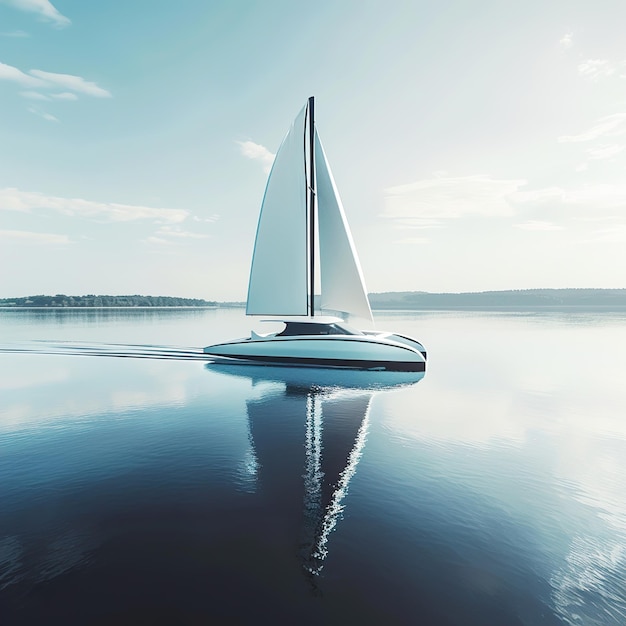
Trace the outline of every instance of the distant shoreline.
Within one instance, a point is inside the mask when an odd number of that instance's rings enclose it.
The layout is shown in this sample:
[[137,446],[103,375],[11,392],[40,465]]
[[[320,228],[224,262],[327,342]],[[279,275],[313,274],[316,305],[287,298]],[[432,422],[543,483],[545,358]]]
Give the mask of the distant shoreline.
[[557,309],[579,307],[587,308],[594,307],[621,309],[626,308],[626,289],[531,289],[527,290],[514,290],[458,293],[398,292],[391,292],[370,294],[369,298],[372,309],[379,310],[446,310],[450,309],[479,310],[488,310],[543,309],[548,308]]
[[[371,293],[369,298],[372,309],[377,311],[494,310],[548,310],[573,309],[618,310],[626,309],[626,289],[530,289],[497,291],[453,293],[397,292]],[[117,296],[101,295],[69,296],[58,294],[54,296],[41,295],[0,299],[0,309],[28,308],[33,309],[83,309],[128,308],[142,309],[159,308],[245,308],[245,302],[223,302],[165,296],[151,296],[133,295]]]
[[114,308],[193,307],[217,307],[217,302],[200,299],[165,296],[126,295],[96,295],[92,294],[76,296],[61,294],[54,295],[37,295],[14,298],[6,298],[0,299],[0,307],[7,308]]

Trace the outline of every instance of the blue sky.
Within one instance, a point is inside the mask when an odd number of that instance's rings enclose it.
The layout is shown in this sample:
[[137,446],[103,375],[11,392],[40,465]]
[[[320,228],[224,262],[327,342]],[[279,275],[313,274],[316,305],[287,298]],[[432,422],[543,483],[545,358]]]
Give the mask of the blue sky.
[[0,0],[0,297],[47,293],[134,293],[244,300],[257,219],[269,163],[293,118],[310,95],[316,95],[317,122],[357,245],[369,291],[420,290],[435,292],[544,287],[626,287],[626,37],[626,3],[612,2],[397,1],[321,0],[317,3],[185,0],[176,3],[139,0],[101,3],[72,0]]

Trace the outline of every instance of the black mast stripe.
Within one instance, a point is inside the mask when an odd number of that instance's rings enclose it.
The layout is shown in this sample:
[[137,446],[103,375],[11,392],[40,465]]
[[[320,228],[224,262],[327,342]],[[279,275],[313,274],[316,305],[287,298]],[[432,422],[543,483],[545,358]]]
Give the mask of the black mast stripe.
[[224,359],[230,359],[234,362],[247,362],[263,364],[280,365],[298,365],[314,367],[327,367],[355,369],[383,369],[389,371],[407,371],[420,372],[425,371],[426,361],[395,361],[373,360],[345,359],[336,359],[330,358],[326,359],[299,357],[286,357],[258,355],[213,355],[209,354],[208,356],[213,356]]
[[310,287],[310,314],[313,318],[315,307],[314,297],[315,283],[315,179],[314,156],[314,97],[312,96],[308,100],[309,108],[309,173],[310,178],[309,185],[309,241]]

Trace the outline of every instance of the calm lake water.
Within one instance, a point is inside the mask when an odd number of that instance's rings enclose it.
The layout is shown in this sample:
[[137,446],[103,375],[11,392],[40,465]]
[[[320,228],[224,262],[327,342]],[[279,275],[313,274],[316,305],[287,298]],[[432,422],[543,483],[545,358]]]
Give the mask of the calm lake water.
[[487,313],[449,312],[377,314],[377,328],[409,334],[422,341],[430,353],[426,375],[210,365],[198,358],[201,346],[247,334],[251,324],[239,310],[0,310],[0,624],[359,624],[624,626],[626,614],[626,313],[570,312]]

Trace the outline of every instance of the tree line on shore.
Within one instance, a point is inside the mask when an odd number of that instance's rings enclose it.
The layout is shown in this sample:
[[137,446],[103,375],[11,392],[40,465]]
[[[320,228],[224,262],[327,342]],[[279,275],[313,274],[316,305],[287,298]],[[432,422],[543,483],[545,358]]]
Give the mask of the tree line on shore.
[[564,288],[566,289],[535,289],[455,293],[401,292],[392,292],[369,294],[370,305],[375,309],[402,310],[472,308],[480,309],[503,308],[569,307],[573,306],[584,307],[609,307],[626,308],[626,289]]
[[53,296],[47,295],[37,295],[24,297],[0,299],[0,306],[29,307],[179,307],[183,306],[190,307],[199,307],[216,306],[216,302],[198,299],[163,296],[121,295],[116,296],[108,295],[92,295],[70,296],[63,294],[57,294]]
[[[379,310],[409,310],[464,309],[533,308],[550,307],[557,308],[577,306],[582,307],[608,307],[620,309],[626,308],[626,289],[530,289],[518,290],[454,293],[398,292],[370,293],[369,298],[372,308]],[[240,307],[246,304],[242,302],[218,302],[199,299],[163,296],[123,295],[119,296],[103,295],[94,295],[70,296],[62,294],[57,294],[53,296],[43,295],[0,299],[0,307],[209,307],[213,306],[230,307]]]

